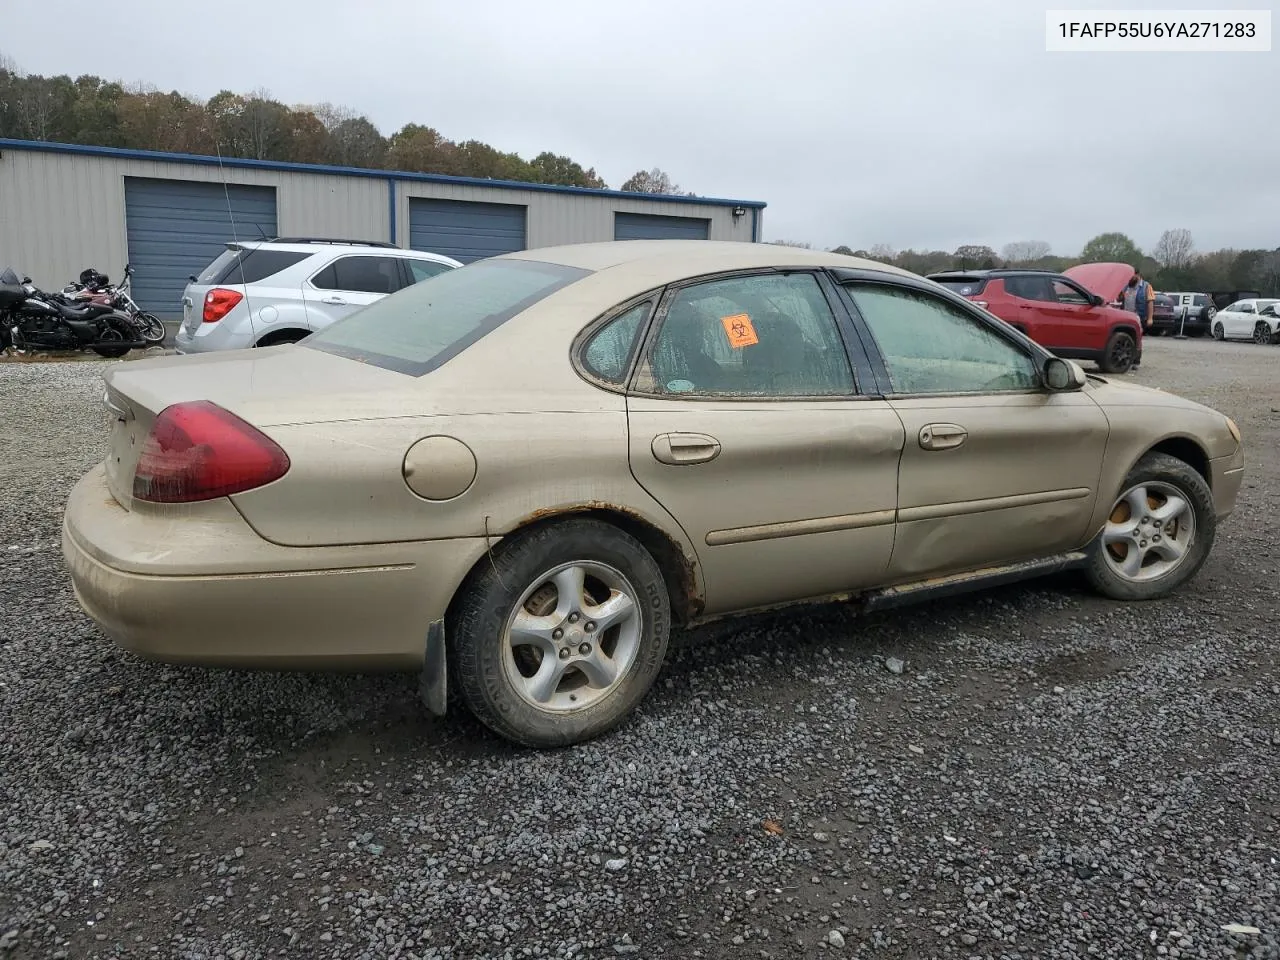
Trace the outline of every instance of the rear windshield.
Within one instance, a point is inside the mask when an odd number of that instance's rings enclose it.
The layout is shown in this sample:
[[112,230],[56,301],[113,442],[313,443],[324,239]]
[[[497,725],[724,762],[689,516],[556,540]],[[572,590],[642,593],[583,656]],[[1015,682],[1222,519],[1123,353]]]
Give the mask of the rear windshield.
[[511,318],[591,271],[538,261],[493,259],[478,261],[406,288],[361,309],[306,339],[305,346],[418,377],[440,366]]
[[985,278],[949,278],[932,278],[939,284],[962,296],[973,296],[981,293],[987,282]]
[[197,279],[198,284],[246,284],[259,282],[307,258],[312,254],[257,248],[246,249],[231,247],[218,256]]

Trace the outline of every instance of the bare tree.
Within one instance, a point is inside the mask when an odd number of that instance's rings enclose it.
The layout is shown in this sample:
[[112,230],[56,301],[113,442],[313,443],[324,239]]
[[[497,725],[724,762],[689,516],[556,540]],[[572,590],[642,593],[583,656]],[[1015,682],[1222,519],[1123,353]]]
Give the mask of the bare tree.
[[1159,239],[1154,251],[1154,258],[1163,266],[1167,268],[1184,268],[1192,263],[1193,243],[1191,232],[1183,227],[1164,231]]
[[886,243],[877,243],[871,247],[869,253],[870,259],[882,262],[890,262],[894,260],[896,253],[893,247]]
[[1051,247],[1049,243],[1042,241],[1017,241],[1006,244],[1002,250],[1002,258],[1009,263],[1029,263],[1034,262],[1050,255]]
[[780,239],[778,240],[768,241],[772,244],[777,245],[805,249],[811,249],[811,243],[800,241],[793,241]]

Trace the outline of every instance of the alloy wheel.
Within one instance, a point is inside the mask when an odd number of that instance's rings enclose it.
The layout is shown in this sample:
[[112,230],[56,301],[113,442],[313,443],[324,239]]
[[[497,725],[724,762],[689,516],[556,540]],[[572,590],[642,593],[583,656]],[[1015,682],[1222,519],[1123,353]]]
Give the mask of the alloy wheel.
[[599,562],[577,561],[561,565],[540,576],[525,590],[507,620],[503,635],[503,664],[508,682],[525,701],[540,710],[555,713],[575,712],[595,704],[610,694],[627,675],[639,651],[643,625],[637,590],[620,571]]
[[1156,580],[1173,572],[1185,559],[1194,540],[1196,531],[1195,511],[1184,493],[1170,483],[1151,481],[1131,487],[1116,501],[1102,534],[1102,544],[1106,562],[1118,576],[1135,583]]

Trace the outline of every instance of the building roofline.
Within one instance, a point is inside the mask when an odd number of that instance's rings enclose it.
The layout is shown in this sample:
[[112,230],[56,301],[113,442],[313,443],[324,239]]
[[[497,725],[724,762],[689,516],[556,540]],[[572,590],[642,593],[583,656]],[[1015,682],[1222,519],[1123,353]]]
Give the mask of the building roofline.
[[516,190],[584,195],[646,201],[712,206],[737,206],[757,210],[767,207],[766,202],[720,198],[637,193],[581,187],[366,168],[212,156],[43,141],[34,141],[0,138],[0,150],[12,149],[162,162],[209,165],[232,168],[359,177],[410,182],[422,182]]

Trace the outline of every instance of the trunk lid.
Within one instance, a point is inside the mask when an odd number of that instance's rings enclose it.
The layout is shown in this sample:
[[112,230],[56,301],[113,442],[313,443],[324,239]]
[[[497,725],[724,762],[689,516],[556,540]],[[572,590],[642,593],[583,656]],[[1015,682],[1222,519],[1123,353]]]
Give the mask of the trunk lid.
[[171,404],[197,400],[210,400],[258,427],[322,420],[374,418],[402,412],[395,399],[418,381],[408,376],[295,345],[157,358],[114,365],[105,375],[104,405],[110,418],[106,476],[111,495],[128,510],[131,506],[134,474],[140,452],[157,415]]
[[1104,298],[1107,303],[1113,303],[1119,299],[1123,290],[1133,276],[1135,271],[1131,265],[1123,263],[1089,263],[1071,267],[1064,271],[1064,275],[1076,281],[1092,292]]

